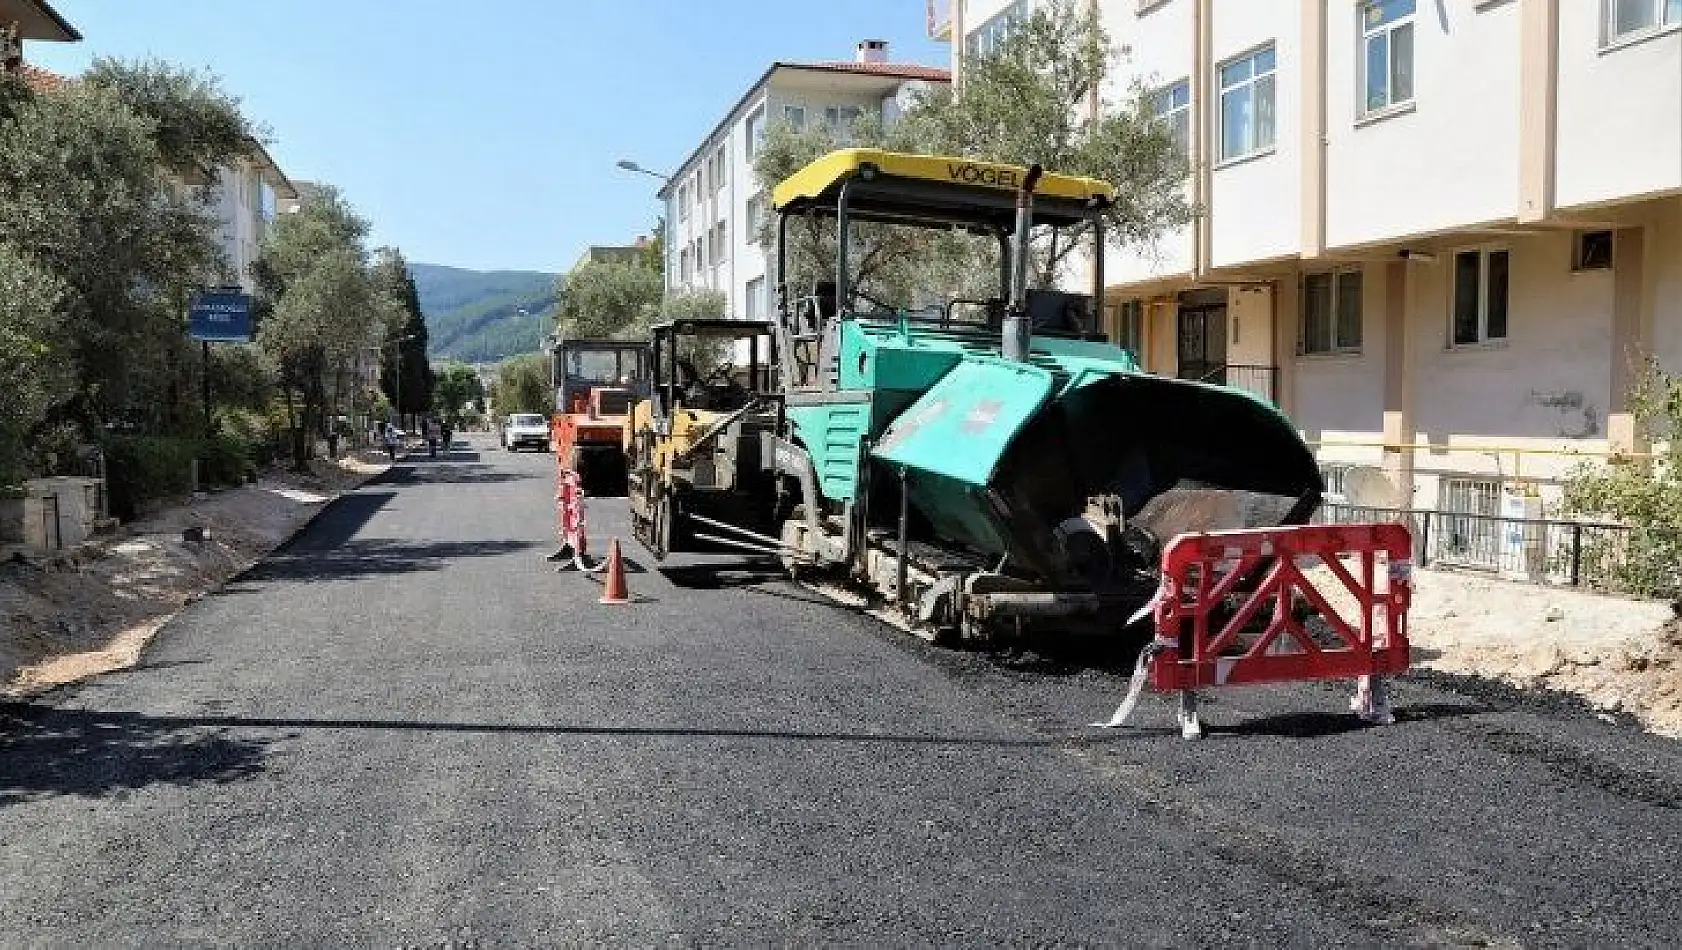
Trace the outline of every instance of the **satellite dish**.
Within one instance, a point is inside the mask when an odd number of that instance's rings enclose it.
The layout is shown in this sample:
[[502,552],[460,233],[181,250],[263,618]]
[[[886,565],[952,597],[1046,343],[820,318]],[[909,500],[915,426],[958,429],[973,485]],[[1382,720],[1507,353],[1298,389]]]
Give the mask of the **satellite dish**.
[[1383,469],[1373,466],[1352,466],[1344,472],[1343,485],[1346,504],[1357,507],[1380,508],[1394,508],[1401,507],[1399,500],[1400,492]]

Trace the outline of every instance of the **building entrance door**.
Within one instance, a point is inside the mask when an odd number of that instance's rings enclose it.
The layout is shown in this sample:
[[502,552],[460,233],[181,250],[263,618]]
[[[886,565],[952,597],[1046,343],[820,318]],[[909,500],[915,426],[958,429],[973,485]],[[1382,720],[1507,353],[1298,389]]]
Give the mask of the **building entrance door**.
[[1205,381],[1224,385],[1226,381],[1226,308],[1223,304],[1181,309],[1178,314],[1177,374],[1179,378]]

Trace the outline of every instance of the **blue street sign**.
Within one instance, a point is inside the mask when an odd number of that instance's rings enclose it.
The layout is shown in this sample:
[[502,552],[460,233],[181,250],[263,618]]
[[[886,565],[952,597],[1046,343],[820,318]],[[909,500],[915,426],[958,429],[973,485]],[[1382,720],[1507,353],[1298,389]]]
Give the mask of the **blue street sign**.
[[190,334],[193,339],[208,342],[249,342],[252,336],[251,299],[249,295],[238,291],[207,291],[196,294],[190,304]]

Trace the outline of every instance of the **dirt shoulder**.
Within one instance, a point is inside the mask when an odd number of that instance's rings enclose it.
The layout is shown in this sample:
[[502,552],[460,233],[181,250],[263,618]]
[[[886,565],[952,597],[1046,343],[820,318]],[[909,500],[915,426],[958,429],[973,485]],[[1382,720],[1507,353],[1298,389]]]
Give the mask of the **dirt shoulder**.
[[1537,587],[1468,573],[1433,570],[1415,574],[1415,595],[1410,617],[1410,632],[1417,666],[1451,673],[1483,676],[1521,687],[1547,689],[1578,695],[1600,710],[1631,714],[1656,733],[1682,738],[1682,627],[1669,603],[1623,599],[1566,589]]
[[[0,564],[0,685],[0,698],[25,697],[89,677],[134,665],[151,637],[180,610],[263,558],[290,537],[333,499],[386,471],[385,459],[367,455],[317,463],[311,475],[273,474],[255,484],[173,504],[58,557]],[[185,530],[203,528],[203,542],[184,540]]]

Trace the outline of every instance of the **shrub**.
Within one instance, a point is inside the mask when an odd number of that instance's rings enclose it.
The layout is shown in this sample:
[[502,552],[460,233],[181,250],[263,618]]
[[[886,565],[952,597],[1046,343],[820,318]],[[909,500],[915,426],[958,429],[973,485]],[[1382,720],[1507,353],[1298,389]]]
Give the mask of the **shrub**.
[[111,513],[124,521],[133,520],[144,502],[186,493],[191,490],[193,461],[199,459],[201,486],[207,488],[235,486],[243,483],[254,467],[250,441],[238,433],[225,431],[204,439],[157,436],[113,436],[106,439],[105,448]]
[[1631,412],[1647,437],[1658,440],[1652,460],[1645,462],[1620,462],[1601,468],[1580,468],[1566,484],[1565,507],[1572,514],[1613,519],[1633,527],[1627,538],[1613,541],[1622,550],[1586,550],[1584,555],[1606,563],[1611,586],[1639,596],[1675,596],[1682,587],[1682,438],[1682,379],[1666,373],[1651,360],[1630,391]]

